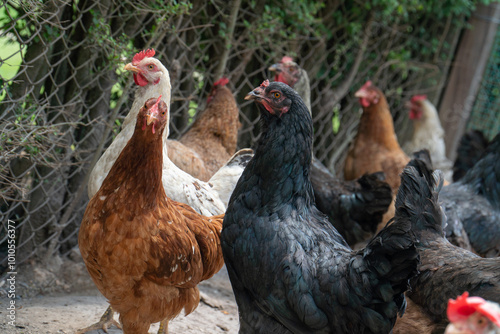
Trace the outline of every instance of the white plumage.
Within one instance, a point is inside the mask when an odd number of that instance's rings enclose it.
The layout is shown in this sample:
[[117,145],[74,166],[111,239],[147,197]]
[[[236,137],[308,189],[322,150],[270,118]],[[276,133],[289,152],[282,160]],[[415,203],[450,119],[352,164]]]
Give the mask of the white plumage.
[[[138,86],[132,108],[122,124],[122,130],[101,157],[92,170],[88,184],[88,193],[89,199],[97,192],[112,166],[134,132],[137,115],[140,109],[148,99],[162,95],[162,100],[170,107],[171,87],[169,73],[160,61],[151,56],[147,56],[138,61],[135,56],[133,62],[126,65],[125,69],[134,72],[134,78]],[[179,202],[187,204],[200,214],[207,216],[217,215],[225,212],[227,202],[245,166],[225,166],[208,182],[200,181],[178,168],[168,157],[166,144],[163,147],[163,161],[162,180],[167,197]],[[169,131],[167,126],[163,134],[163,142],[166,143]]]

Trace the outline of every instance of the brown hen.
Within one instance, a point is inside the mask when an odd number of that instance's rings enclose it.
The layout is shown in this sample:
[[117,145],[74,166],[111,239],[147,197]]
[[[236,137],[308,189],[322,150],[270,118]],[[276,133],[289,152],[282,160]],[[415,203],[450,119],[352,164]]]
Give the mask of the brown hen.
[[167,104],[159,99],[148,99],[138,114],[134,133],[109,172],[100,189],[89,202],[79,231],[79,245],[81,253],[90,275],[100,291],[108,300],[112,308],[120,314],[120,320],[125,334],[146,334],[152,323],[161,321],[163,333],[168,331],[168,321],[175,317],[184,309],[187,316],[197,307],[199,300],[198,282],[209,278],[221,269],[223,260],[220,244],[220,236],[223,215],[210,218],[200,215],[188,206],[167,198],[162,183],[162,134],[168,121]]
[[386,98],[381,90],[368,81],[354,95],[358,97],[363,108],[363,113],[361,117],[358,132],[352,146],[349,150],[345,163],[344,172],[344,176],[346,180],[352,180],[360,177],[366,173],[372,173],[383,171],[386,177],[386,181],[391,187],[395,195],[400,185],[400,174],[410,159],[403,151],[398,142],[394,129],[393,121]]
[[[401,148],[398,142],[394,129],[393,119],[386,99],[382,91],[373,85],[371,81],[367,81],[355,94],[363,108],[363,113],[361,117],[358,132],[349,150],[345,161],[344,172],[344,178],[347,180],[354,180],[366,173],[384,172],[386,181],[392,189],[394,199],[400,185],[400,175],[406,165],[411,160]],[[394,215],[395,209],[393,201],[377,227],[378,232]]]
[[169,158],[173,161],[176,166],[195,177],[203,181],[208,181],[233,155],[236,151],[238,130],[241,126],[239,119],[239,110],[232,92],[225,86],[228,82],[228,79],[223,77],[215,83],[210,94],[207,99],[207,106],[198,116],[186,133],[184,133],[178,141],[172,140],[167,141]]

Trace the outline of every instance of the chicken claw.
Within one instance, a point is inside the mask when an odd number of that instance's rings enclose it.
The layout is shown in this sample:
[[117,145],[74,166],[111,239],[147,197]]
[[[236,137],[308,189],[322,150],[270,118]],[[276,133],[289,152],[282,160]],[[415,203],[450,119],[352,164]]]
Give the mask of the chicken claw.
[[109,306],[101,317],[99,321],[96,323],[85,328],[77,330],[74,334],[83,334],[93,330],[97,330],[101,329],[106,333],[108,333],[108,328],[112,325],[116,326],[117,328],[122,329],[122,327],[120,323],[113,319],[114,313],[113,309]]

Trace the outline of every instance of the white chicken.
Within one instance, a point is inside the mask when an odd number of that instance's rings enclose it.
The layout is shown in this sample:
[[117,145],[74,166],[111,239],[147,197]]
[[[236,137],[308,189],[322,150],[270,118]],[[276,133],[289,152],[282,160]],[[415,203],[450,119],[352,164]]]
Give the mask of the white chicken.
[[[88,184],[88,193],[89,199],[97,192],[115,161],[132,135],[134,130],[138,112],[148,99],[159,96],[170,107],[171,87],[169,73],[165,66],[160,61],[154,57],[155,50],[146,50],[138,53],[134,56],[132,62],[125,65],[125,70],[133,72],[134,80],[138,87],[131,110],[125,119],[120,132],[98,161],[92,170]],[[167,197],[189,205],[200,214],[207,216],[217,215],[225,212],[226,204],[221,198],[228,199],[230,196],[245,165],[234,164],[234,157],[229,160],[233,164],[222,167],[212,179],[207,182],[200,181],[180,169],[168,158],[167,145],[163,145],[163,184]],[[163,139],[165,143],[169,132],[167,126],[163,134]],[[236,152],[235,156],[249,152]]]
[[444,131],[441,125],[437,111],[433,104],[429,101],[425,95],[414,95],[406,105],[409,109],[409,117],[413,122],[414,130],[412,138],[403,147],[404,152],[410,156],[415,152],[426,148],[430,154],[432,162],[434,168],[442,171],[446,180],[452,180],[452,170],[453,164],[446,156],[446,151],[444,139]]

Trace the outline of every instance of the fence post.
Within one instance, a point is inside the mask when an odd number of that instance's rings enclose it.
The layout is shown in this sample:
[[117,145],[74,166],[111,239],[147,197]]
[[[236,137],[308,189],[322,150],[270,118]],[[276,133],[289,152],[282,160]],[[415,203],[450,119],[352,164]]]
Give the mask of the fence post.
[[446,134],[445,138],[445,142],[447,150],[447,155],[451,160],[455,160],[458,143],[464,131],[478,91],[482,76],[491,52],[500,19],[500,5],[493,3],[487,6],[479,3],[476,10],[469,19],[470,28],[465,31],[458,47],[456,56],[444,94],[440,106],[440,119]]

